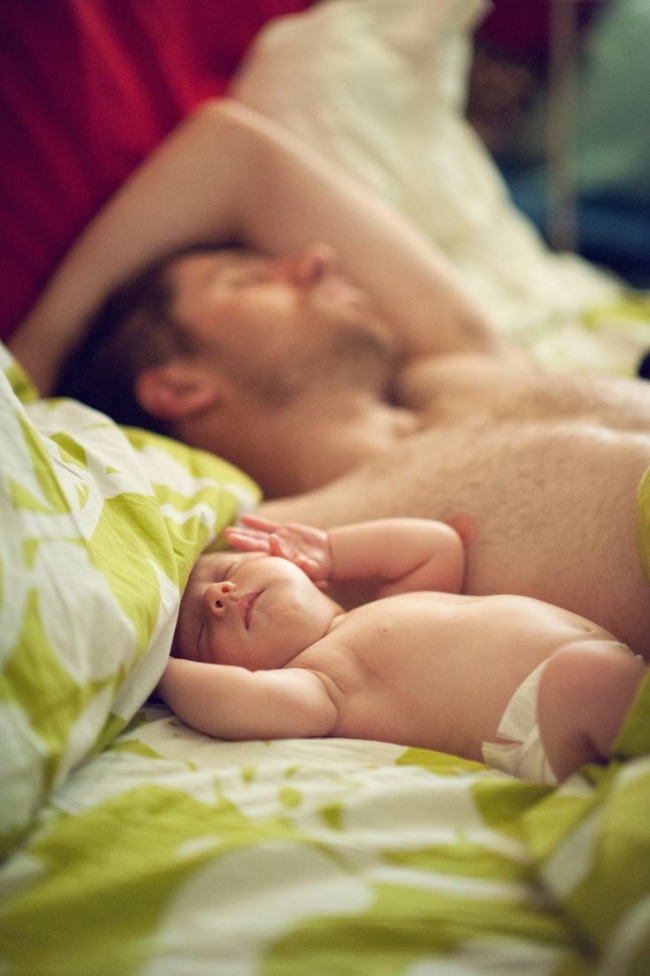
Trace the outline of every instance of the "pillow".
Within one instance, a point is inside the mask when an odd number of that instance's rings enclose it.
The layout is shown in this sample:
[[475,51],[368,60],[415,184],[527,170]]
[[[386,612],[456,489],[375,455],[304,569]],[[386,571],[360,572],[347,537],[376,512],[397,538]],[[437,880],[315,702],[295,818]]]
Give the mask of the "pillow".
[[638,317],[630,307],[623,315],[624,285],[575,255],[551,253],[529,220],[515,209],[500,173],[464,115],[473,30],[490,6],[486,0],[322,0],[297,17],[281,17],[265,26],[257,36],[229,87],[230,94],[279,122],[376,191],[410,219],[455,265],[469,293],[489,314],[496,327],[526,347],[544,368],[635,375],[639,360],[647,349],[647,310]]
[[83,759],[112,740],[153,690],[167,660],[181,592],[198,554],[209,544],[219,545],[221,530],[260,499],[256,485],[234,467],[212,456],[145,432],[121,429],[103,415],[70,400],[38,401],[4,346],[0,346],[0,520],[0,720],[2,802],[0,816],[0,852],[3,857],[17,844],[44,799]]

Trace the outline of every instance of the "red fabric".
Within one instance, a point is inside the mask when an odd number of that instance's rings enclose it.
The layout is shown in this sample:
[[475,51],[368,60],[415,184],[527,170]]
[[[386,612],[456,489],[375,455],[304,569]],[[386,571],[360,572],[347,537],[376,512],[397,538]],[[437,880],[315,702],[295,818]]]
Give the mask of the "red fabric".
[[1,0],[0,13],[0,339],[10,335],[77,234],[123,180],[192,107],[208,97],[223,94],[230,77],[251,39],[268,18],[305,10],[308,0],[13,0]]

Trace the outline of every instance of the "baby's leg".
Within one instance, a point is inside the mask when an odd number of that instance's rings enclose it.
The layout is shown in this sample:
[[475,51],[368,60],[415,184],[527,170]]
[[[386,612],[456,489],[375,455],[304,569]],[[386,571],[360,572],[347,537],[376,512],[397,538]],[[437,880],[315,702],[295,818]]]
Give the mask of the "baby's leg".
[[541,737],[551,766],[559,781],[563,780],[585,763],[606,761],[610,757],[614,743],[620,732],[637,691],[646,672],[646,664],[623,646],[604,641],[594,640],[573,645],[556,653],[549,661],[540,683],[538,698],[538,715]]

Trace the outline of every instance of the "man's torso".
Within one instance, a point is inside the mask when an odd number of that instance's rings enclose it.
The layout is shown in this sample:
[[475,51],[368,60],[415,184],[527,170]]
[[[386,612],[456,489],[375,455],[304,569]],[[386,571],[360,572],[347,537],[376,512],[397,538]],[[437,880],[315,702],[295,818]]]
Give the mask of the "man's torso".
[[600,624],[646,657],[650,657],[650,592],[638,560],[636,540],[636,492],[643,473],[650,464],[650,384],[573,376],[512,374],[473,369],[441,370],[432,384],[433,393],[418,432],[396,441],[392,448],[322,489],[262,506],[270,517],[310,522],[325,527],[363,519],[403,515],[436,518],[455,524],[468,543],[468,570],[464,591],[476,595],[502,592],[526,595],[561,605]]

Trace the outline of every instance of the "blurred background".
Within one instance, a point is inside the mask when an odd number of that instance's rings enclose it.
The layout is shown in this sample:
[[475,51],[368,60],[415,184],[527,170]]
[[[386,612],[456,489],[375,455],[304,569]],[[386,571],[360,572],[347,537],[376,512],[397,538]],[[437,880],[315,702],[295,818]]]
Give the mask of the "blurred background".
[[650,0],[491,0],[492,9],[478,29],[468,100],[468,116],[504,174],[516,203],[539,227],[553,248],[574,250],[596,263],[609,267],[637,287],[650,288]]

